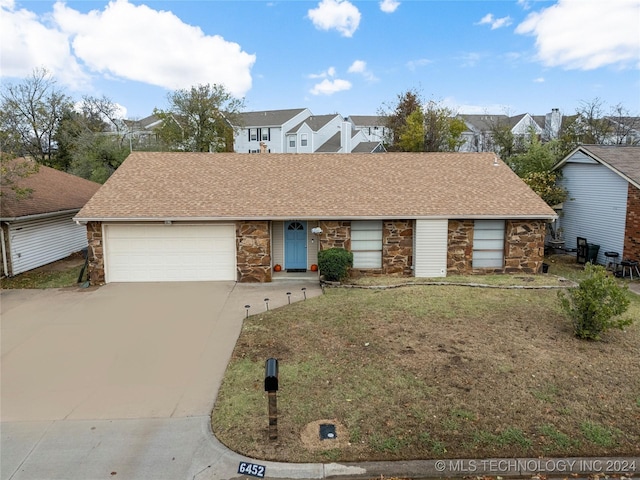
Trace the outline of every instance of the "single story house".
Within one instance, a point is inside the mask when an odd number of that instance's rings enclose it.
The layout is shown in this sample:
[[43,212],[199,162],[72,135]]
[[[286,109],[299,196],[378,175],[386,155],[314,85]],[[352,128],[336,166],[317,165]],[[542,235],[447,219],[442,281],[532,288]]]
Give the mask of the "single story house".
[[565,248],[577,248],[577,237],[586,238],[588,243],[600,245],[596,263],[605,264],[609,263],[604,252],[615,252],[619,254],[618,259],[640,260],[640,146],[610,145],[582,145],[567,155],[555,168],[563,173],[559,182],[569,193],[558,222],[562,228],[565,241]]
[[109,282],[226,280],[245,282],[270,282],[276,263],[286,270],[306,270],[316,263],[319,250],[340,246],[354,252],[353,274],[369,275],[385,274],[422,277],[491,272],[536,273],[542,269],[546,224],[557,216],[511,169],[491,153],[272,154],[133,152],[74,218],[88,227],[90,280],[94,284]]
[[[87,247],[86,227],[77,224],[72,220],[86,202],[98,191],[100,184],[41,165],[36,173],[16,180],[15,185],[20,188],[30,189],[31,194],[25,197],[18,196],[5,181],[0,188],[2,192],[0,204],[0,237],[3,275],[12,276],[64,258]],[[14,162],[28,161],[21,159]]]

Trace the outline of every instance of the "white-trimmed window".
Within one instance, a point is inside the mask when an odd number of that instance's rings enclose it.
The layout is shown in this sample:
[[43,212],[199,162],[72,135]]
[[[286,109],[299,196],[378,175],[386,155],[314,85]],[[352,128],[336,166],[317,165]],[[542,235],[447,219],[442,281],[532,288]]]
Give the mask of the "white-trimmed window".
[[250,129],[249,132],[249,140],[252,141],[257,141],[258,137],[257,129]]
[[301,140],[300,145],[303,147],[307,146],[308,140],[308,136],[306,133],[302,133],[304,134],[301,134]]
[[353,254],[353,268],[374,269],[382,267],[382,221],[351,221],[351,250]]
[[473,252],[473,258],[472,263],[474,268],[502,268],[504,264],[505,220],[475,220],[474,225]]
[[294,136],[289,136],[289,147],[291,148],[295,148],[296,146],[296,137]]

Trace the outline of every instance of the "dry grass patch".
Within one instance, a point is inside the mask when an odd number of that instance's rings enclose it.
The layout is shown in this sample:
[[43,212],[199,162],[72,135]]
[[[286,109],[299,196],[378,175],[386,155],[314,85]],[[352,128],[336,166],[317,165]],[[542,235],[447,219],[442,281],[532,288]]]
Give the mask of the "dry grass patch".
[[[415,286],[384,290],[328,289],[323,296],[246,319],[213,411],[213,428],[217,437],[233,450],[255,458],[299,462],[401,459],[560,456],[640,455],[640,326],[636,324],[625,332],[612,331],[600,342],[585,342],[573,337],[571,325],[561,314],[556,291],[484,289],[454,286]],[[271,443],[267,438],[267,400],[263,388],[264,361],[271,356],[280,361],[279,440]],[[306,448],[301,438],[307,424],[330,417],[345,427],[349,442],[324,450]],[[640,299],[633,297],[629,314],[640,318]]]
[[20,274],[10,278],[4,277],[0,279],[0,288],[5,289],[34,289],[57,288],[71,287],[77,285],[80,272],[85,261],[82,253],[78,252],[66,258]]

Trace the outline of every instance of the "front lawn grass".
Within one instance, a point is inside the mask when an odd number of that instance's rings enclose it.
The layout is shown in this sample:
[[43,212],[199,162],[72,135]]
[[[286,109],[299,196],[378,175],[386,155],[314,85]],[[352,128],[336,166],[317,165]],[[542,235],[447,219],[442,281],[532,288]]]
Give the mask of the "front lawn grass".
[[[213,432],[229,448],[254,458],[294,462],[315,462],[450,458],[640,455],[640,324],[636,323],[625,331],[611,330],[598,343],[575,339],[571,325],[561,312],[555,290],[516,290],[454,286],[408,286],[390,289],[327,289],[323,296],[246,318],[212,413]],[[268,441],[267,396],[263,390],[264,362],[269,356],[279,359],[278,441]],[[303,436],[306,425],[325,419],[344,427],[346,438],[309,442]],[[629,292],[632,303],[627,315],[640,319],[640,297]],[[482,283],[490,278],[481,277],[465,278]]]

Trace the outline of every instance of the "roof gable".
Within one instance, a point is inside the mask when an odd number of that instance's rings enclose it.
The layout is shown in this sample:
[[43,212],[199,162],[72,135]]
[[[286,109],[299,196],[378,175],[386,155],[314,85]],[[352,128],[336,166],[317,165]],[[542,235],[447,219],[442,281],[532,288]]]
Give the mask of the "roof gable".
[[7,219],[81,209],[88,200],[97,192],[101,185],[97,183],[45,166],[40,166],[38,172],[14,182],[18,187],[32,189],[32,193],[28,197],[18,199],[13,191],[7,186],[0,187],[2,192],[1,209],[0,218]]
[[565,165],[572,162],[572,157],[576,156],[577,152],[585,155],[608,168],[629,182],[640,188],[640,146],[614,145],[583,145],[578,147],[564,158],[554,169],[560,169]]
[[297,125],[290,129],[287,133],[288,134],[296,133],[301,129],[303,125],[307,125],[313,132],[317,132],[328,125],[333,122],[341,123],[343,118],[336,114],[330,114],[328,115],[316,115],[308,117],[301,122]]
[[556,215],[512,170],[491,153],[386,153],[378,155],[364,154],[291,154],[183,153],[133,152],[77,215],[77,220],[135,220],[190,219],[213,220],[303,218],[311,219],[400,218],[552,218]]

